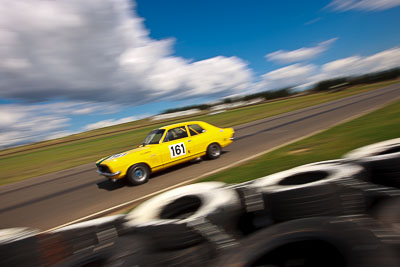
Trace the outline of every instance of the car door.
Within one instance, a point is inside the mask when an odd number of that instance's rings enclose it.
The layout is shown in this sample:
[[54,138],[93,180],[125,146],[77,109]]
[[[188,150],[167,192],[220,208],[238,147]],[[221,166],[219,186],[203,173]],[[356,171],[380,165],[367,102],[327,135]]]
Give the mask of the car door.
[[198,124],[190,124],[188,125],[187,125],[191,139],[192,145],[192,150],[193,154],[199,154],[205,151],[209,140],[208,139],[206,134],[206,130]]
[[192,156],[192,141],[189,136],[187,128],[183,125],[184,126],[179,126],[168,130],[165,136],[161,147],[161,151],[162,155],[163,165],[174,165],[184,161],[188,158]]

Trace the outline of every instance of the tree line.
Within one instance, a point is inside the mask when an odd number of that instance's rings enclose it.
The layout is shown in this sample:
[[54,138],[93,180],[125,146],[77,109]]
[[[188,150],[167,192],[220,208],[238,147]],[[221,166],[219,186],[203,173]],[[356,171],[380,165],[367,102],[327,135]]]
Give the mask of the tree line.
[[322,81],[316,84],[311,90],[314,91],[326,91],[339,88],[343,88],[352,86],[356,85],[374,83],[394,79],[400,77],[400,68],[395,68],[389,70],[361,75],[357,76],[343,77],[332,79]]
[[[366,84],[379,82],[399,78],[400,76],[400,68],[393,68],[393,69],[361,75],[356,76],[342,77],[320,81],[307,90],[312,92],[329,91],[341,90],[354,85]],[[296,94],[292,87],[286,87],[281,89],[275,90],[270,90],[259,92],[241,97],[235,98],[226,98],[222,100],[220,104],[224,104],[233,103],[239,101],[247,101],[259,98],[263,98],[269,100],[281,98],[290,96]],[[184,111],[192,109],[207,110],[215,105],[207,104],[201,104],[197,105],[193,105],[170,109],[165,110],[162,114],[172,113],[177,112]]]

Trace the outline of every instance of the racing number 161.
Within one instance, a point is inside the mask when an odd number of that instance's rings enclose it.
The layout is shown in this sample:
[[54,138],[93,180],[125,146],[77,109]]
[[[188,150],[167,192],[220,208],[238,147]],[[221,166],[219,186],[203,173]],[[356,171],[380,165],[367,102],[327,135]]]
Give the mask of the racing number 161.
[[179,144],[171,145],[169,146],[171,158],[172,158],[187,154],[186,153],[186,151],[184,143],[177,143]]

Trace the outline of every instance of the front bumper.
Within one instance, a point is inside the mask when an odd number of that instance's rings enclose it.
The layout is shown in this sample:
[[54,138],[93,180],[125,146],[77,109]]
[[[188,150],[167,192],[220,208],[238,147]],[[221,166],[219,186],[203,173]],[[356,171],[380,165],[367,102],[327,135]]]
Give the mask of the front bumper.
[[99,174],[110,178],[118,175],[122,172],[119,171],[114,173],[110,173],[102,172],[99,170],[95,171]]

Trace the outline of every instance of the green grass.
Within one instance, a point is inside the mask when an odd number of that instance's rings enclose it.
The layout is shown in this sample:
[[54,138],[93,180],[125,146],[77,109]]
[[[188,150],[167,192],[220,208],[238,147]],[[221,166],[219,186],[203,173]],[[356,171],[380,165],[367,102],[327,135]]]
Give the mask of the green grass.
[[202,179],[201,181],[222,181],[228,183],[238,183],[250,180],[288,169],[294,167],[313,162],[339,158],[344,154],[356,148],[384,140],[400,137],[400,100],[390,105],[351,121],[339,125],[307,138],[267,153],[248,163],[241,165]]
[[[0,185],[14,182],[44,174],[92,162],[105,156],[133,148],[142,141],[150,130],[168,124],[189,120],[188,118],[182,118],[172,121],[152,122],[148,120],[142,120],[86,132],[63,138],[0,151]],[[291,111],[323,103],[398,83],[398,79],[379,83],[349,88],[335,93],[329,92],[311,94],[247,107],[239,108],[212,116],[203,114],[189,118],[190,120],[202,120],[220,127],[229,127]]]

